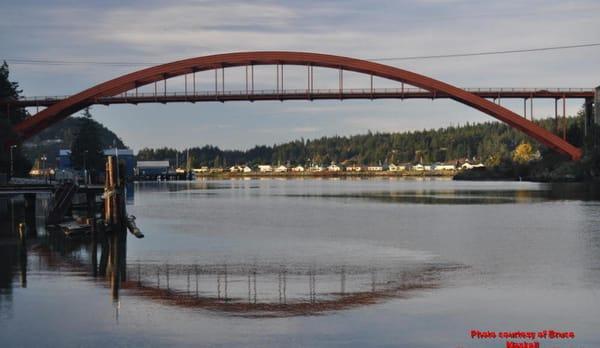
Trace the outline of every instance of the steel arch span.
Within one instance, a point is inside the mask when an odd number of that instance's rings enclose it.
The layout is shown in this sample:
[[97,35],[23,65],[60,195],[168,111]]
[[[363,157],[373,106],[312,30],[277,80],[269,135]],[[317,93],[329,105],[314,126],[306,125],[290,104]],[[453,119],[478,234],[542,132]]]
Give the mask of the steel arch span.
[[186,59],[139,70],[99,84],[61,101],[39,112],[16,125],[14,129],[22,139],[27,139],[53,124],[97,102],[98,98],[114,96],[151,83],[182,75],[203,71],[230,67],[260,65],[290,65],[313,66],[339,69],[361,73],[397,81],[425,89],[434,93],[438,92],[447,94],[453,99],[489,115],[525,133],[553,150],[566,154],[574,160],[580,160],[582,151],[559,137],[508,109],[460,88],[429,77],[387,65],[348,57],[306,52],[272,51],[257,51],[220,54]]

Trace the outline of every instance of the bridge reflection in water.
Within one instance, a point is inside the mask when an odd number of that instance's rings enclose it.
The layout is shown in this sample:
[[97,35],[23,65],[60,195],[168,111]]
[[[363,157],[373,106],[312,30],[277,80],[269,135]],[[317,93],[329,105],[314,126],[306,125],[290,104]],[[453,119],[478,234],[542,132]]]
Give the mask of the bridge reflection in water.
[[[21,287],[26,288],[28,274],[66,273],[91,280],[99,286],[110,287],[113,300],[118,302],[120,295],[139,297],[165,305],[186,308],[206,310],[227,315],[251,318],[315,315],[379,303],[396,298],[407,298],[421,292],[441,287],[444,282],[444,274],[459,269],[461,265],[444,263],[429,263],[371,267],[365,266],[302,264],[295,263],[281,264],[255,262],[247,264],[172,264],[149,262],[126,262],[125,245],[109,241],[102,237],[93,245],[89,238],[67,238],[62,233],[45,230],[38,217],[37,226],[41,226],[30,233],[25,243],[20,243],[15,235],[11,235],[18,223],[27,222],[32,225],[34,221],[28,221],[21,200],[11,202],[14,208],[2,221],[9,225],[0,242],[2,259],[0,273],[2,293],[9,296],[17,278]],[[94,249],[99,254],[94,257]]]

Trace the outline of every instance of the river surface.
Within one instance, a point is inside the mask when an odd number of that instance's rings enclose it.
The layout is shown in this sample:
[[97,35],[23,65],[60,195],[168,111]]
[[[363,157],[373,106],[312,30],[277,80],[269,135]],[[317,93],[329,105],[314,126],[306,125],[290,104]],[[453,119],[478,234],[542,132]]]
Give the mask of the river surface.
[[25,248],[15,241],[17,225],[25,215],[21,197],[0,198],[2,236],[0,242],[0,347],[127,346],[251,346],[264,347],[315,346],[472,347],[506,347],[506,339],[472,339],[471,331],[573,331],[576,339],[538,339],[542,347],[600,347],[600,195],[596,187],[573,184],[554,185],[522,182],[456,182],[445,180],[380,178],[356,180],[314,179],[212,180],[188,182],[136,183],[129,189],[128,211],[146,236],[140,240],[128,235],[125,281],[116,297],[104,276],[92,277],[90,243],[87,239],[66,240],[46,231],[43,219],[49,203],[42,195],[36,202],[36,231],[31,231]]

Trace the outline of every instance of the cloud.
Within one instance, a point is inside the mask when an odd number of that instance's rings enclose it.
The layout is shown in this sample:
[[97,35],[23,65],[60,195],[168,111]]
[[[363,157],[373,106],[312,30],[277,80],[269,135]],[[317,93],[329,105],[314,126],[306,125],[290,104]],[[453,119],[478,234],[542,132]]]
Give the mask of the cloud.
[[[600,6],[595,0],[558,1],[546,0],[489,2],[422,0],[364,2],[354,0],[342,1],[259,1],[253,2],[181,1],[176,4],[162,1],[50,3],[38,1],[4,5],[0,17],[0,43],[4,49],[2,55],[43,59],[140,62],[149,61],[165,62],[187,57],[242,50],[299,50],[330,53],[362,58],[402,57],[539,47],[599,41],[600,24],[595,16]],[[300,102],[211,105],[157,105],[98,108],[98,117],[137,148],[150,145],[159,138],[166,144],[184,145],[193,141],[213,142],[225,147],[238,147],[271,142],[292,133],[289,137],[355,133],[366,129],[379,130],[418,129],[490,118],[455,103],[418,101],[329,102],[317,101],[312,103]],[[440,59],[391,61],[387,63],[465,87],[592,87],[600,83],[593,72],[600,71],[600,48],[589,48],[538,53]],[[11,73],[28,95],[58,95],[71,94],[95,84],[131,71],[131,67],[84,66],[34,66],[12,65]],[[304,89],[306,74],[286,68],[286,86]],[[336,88],[336,74],[318,70],[318,88]],[[132,118],[145,117],[147,127],[156,127],[156,131],[131,129]],[[228,87],[240,88],[239,71],[227,71]],[[360,76],[352,79],[349,73],[347,83],[358,88],[367,86],[368,81]],[[258,82],[262,88],[273,88],[270,75],[265,73]],[[554,106],[541,103],[535,108],[542,114],[551,114]],[[395,87],[395,83],[376,79],[376,87]],[[569,102],[569,112],[576,112],[579,102]],[[181,81],[168,82],[172,88],[182,88]],[[520,104],[510,105],[519,112]]]

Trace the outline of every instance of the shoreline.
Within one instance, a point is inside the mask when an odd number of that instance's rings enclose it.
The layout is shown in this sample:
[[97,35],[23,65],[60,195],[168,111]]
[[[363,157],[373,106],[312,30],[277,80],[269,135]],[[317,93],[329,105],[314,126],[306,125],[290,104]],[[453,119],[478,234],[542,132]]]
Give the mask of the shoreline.
[[289,172],[277,173],[273,172],[269,173],[260,173],[256,172],[248,173],[232,173],[228,172],[216,173],[196,174],[195,178],[349,178],[388,177],[434,177],[453,178],[457,172],[453,171],[436,172],[410,171],[404,172]]

